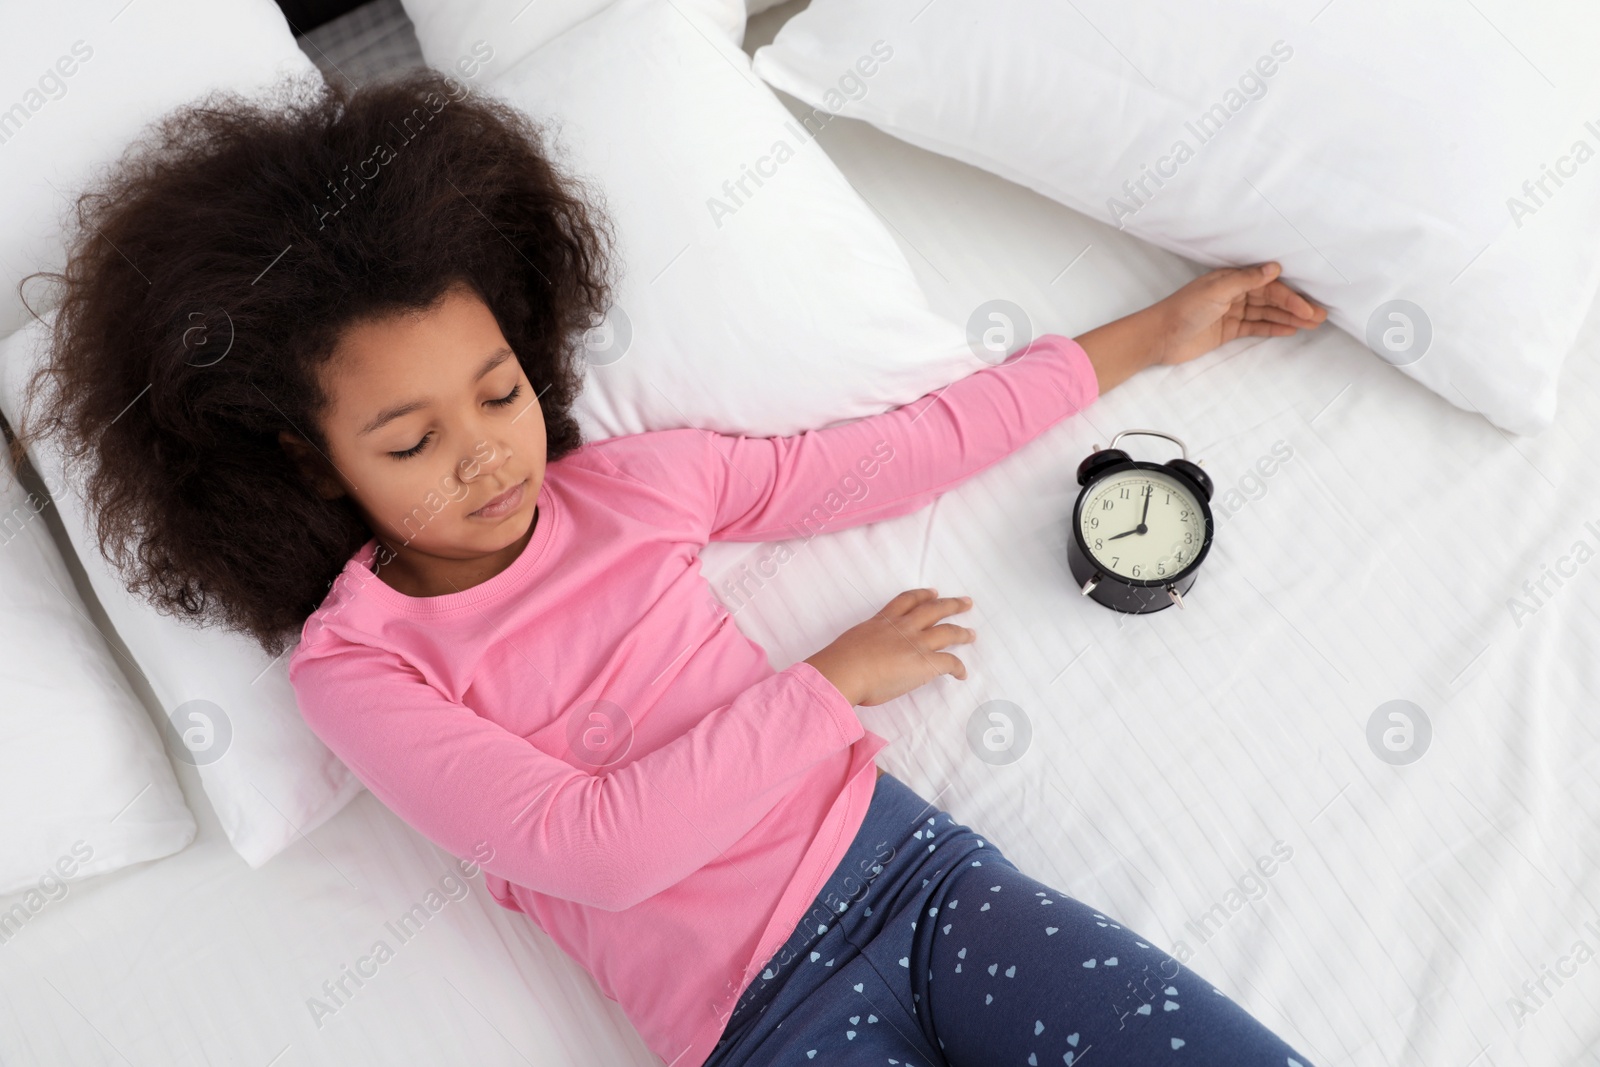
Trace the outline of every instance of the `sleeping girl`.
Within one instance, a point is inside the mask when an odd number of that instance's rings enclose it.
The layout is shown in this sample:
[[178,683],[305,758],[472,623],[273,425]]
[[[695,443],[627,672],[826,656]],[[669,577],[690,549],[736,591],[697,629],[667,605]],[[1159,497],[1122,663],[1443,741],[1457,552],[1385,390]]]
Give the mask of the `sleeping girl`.
[[[1151,307],[1073,338],[1051,335],[910,405],[793,437],[753,438],[687,428],[584,441],[571,411],[584,381],[582,335],[608,308],[614,240],[604,216],[547,157],[543,131],[509,105],[459,93],[445,75],[420,72],[377,86],[249,101],[234,96],[174,113],[80,204],[47,366],[33,382],[23,435],[59,440],[85,484],[103,550],[135,591],[167,611],[248,633],[272,656],[283,652],[304,721],[387,807],[446,852],[479,861],[493,899],[537,924],[620,1005],[650,1048],[672,1067],[833,1064],[1074,1064],[1312,1065],[1218,988],[1112,917],[1023,874],[989,841],[875,765],[886,740],[866,730],[855,709],[882,705],[944,674],[964,680],[970,597],[911,588],[804,660],[778,672],[711,593],[697,562],[709,540],[781,541],[839,478],[874,460],[873,492],[832,517],[834,529],[905,515],[1008,455],[1147,365],[1186,362],[1237,336],[1289,336],[1326,316],[1279,281],[1276,263],[1208,272]],[[329,184],[418,108],[432,113],[425,131],[343,194]]]

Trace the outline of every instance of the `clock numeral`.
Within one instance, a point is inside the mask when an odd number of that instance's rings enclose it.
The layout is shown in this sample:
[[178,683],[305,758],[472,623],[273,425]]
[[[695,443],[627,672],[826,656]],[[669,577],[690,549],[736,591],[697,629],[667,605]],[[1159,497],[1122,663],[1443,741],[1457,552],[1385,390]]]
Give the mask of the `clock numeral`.
[[1128,487],[1122,487],[1120,490],[1120,499],[1130,499],[1130,491]]
[[1089,524],[1091,528],[1098,528],[1099,522],[1097,517],[1090,517]]
[[1102,510],[1111,510],[1113,507],[1113,502],[1108,498],[1104,500],[1103,499]]
[[1112,560],[1112,567],[1115,568],[1118,564],[1120,560],[1120,556],[1114,556]]
[[1101,549],[1103,546],[1103,539],[1097,537],[1094,542],[1094,549]]
[[1132,568],[1132,577],[1139,577],[1141,573],[1141,565],[1136,564]]
[[1170,505],[1172,499],[1171,497],[1171,493],[1167,491],[1166,496],[1165,503]]
[[1184,539],[1184,544],[1193,544],[1193,533],[1186,533]]
[[1166,575],[1166,568],[1165,563],[1166,562],[1162,561],[1158,563],[1158,575]]
[[1189,516],[1189,511],[1185,509],[1180,511],[1179,519],[1187,519]]

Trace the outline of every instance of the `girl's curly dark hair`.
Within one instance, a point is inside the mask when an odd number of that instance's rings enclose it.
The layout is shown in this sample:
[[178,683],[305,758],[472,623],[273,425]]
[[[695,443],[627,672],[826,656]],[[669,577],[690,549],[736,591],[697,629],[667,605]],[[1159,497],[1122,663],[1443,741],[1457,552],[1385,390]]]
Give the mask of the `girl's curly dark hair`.
[[513,106],[469,93],[464,84],[440,72],[420,71],[356,90],[288,79],[257,99],[220,92],[172,113],[145,132],[102,184],[76,202],[77,228],[63,272],[45,274],[62,292],[47,363],[32,380],[18,442],[55,439],[86,490],[100,550],[130,588],[165,612],[244,631],[274,656],[288,646],[353,552],[373,535],[348,499],[321,500],[278,443],[285,429],[328,451],[317,426],[325,398],[315,371],[330,357],[343,327],[357,321],[431,306],[454,283],[468,283],[491,309],[542,403],[550,462],[583,444],[570,408],[582,386],[580,335],[603,315],[608,297],[613,236],[602,211],[547,159],[541,128]]

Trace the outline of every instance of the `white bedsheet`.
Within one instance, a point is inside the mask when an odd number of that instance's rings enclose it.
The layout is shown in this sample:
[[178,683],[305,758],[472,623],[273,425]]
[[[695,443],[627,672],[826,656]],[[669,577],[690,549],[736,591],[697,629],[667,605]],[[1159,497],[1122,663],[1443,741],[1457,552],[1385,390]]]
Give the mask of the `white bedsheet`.
[[[924,584],[975,597],[968,682],[945,679],[862,717],[891,741],[886,768],[992,839],[1023,869],[1109,912],[1191,965],[1322,1064],[1557,1065],[1600,1061],[1600,962],[1574,945],[1600,951],[1600,732],[1596,729],[1599,563],[1588,559],[1536,606],[1521,590],[1582,541],[1600,553],[1600,486],[1592,455],[1600,420],[1600,319],[1592,315],[1582,350],[1568,362],[1557,425],[1538,439],[1512,439],[1428,393],[1329,327],[1311,338],[1238,343],[1191,366],[1141,375],[925,511],[809,541],[772,577],[726,587],[773,546],[717,544],[704,553],[704,572],[778,668],[805,656],[902,589]],[[497,907],[475,878],[404,944],[385,926],[440,885],[454,863],[367,796],[254,873],[227,846],[190,768],[179,768],[201,837],[180,855],[74,885],[0,945],[0,1062],[7,1064],[649,1064],[655,1062],[616,1007],[529,922]],[[981,301],[1002,296],[1030,309],[1038,329],[1075,333],[1156,300],[1197,272],[1192,266],[1021,189],[838,118],[820,140],[902,240],[935,305],[961,322]],[[1184,611],[1126,620],[1076,595],[1063,556],[1077,461],[1117,430],[1146,425],[1183,436],[1225,493],[1281,440],[1294,451],[1257,497],[1220,519],[1216,543]],[[990,766],[968,750],[965,723],[980,702],[1015,702],[1032,722],[1032,748],[1012,766]],[[1416,702],[1434,728],[1427,754],[1407,767],[1380,762],[1365,740],[1371,712],[1393,698]],[[339,1005],[322,990],[382,938],[395,953]],[[1256,898],[1231,911],[1229,892],[1277,842],[1292,850]],[[758,19],[746,40],[752,50],[772,32]],[[1535,609],[1514,620],[1509,597]],[[337,1010],[314,1018],[312,997]]]

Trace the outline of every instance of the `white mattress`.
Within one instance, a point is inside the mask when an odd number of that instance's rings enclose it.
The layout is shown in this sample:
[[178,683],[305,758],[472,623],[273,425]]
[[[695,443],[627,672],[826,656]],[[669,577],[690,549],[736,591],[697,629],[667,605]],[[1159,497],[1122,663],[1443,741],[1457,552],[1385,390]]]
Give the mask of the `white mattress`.
[[[1506,603],[1581,539],[1600,551],[1600,479],[1592,457],[1600,420],[1600,315],[1565,374],[1559,422],[1539,439],[1513,439],[1426,392],[1330,327],[1309,338],[1237,343],[1190,366],[1141,375],[921,513],[814,539],[748,599],[722,586],[771,547],[720,543],[704,553],[705,574],[778,669],[806,656],[903,589],[924,584],[975,597],[967,682],[945,679],[862,716],[892,743],[880,759],[889,770],[994,841],[1023,869],[1120,918],[1187,962],[1321,1064],[1553,1065],[1600,1062],[1600,963],[1574,945],[1600,950],[1600,736],[1595,709],[1600,563],[1587,562],[1518,626]],[[453,862],[366,795],[259,872],[229,850],[190,767],[178,768],[203,831],[195,844],[174,857],[75,885],[0,948],[0,1062],[7,1064],[656,1064],[618,1009],[529,922],[494,905],[477,877],[404,944],[385,926],[438,886]],[[1038,329],[1073,334],[1157,300],[1198,271],[1191,265],[1012,185],[839,119],[820,140],[900,238],[936,306],[961,322],[980,301],[1003,296],[1034,311]],[[1076,465],[1093,445],[1134,426],[1183,436],[1225,493],[1281,440],[1294,451],[1258,497],[1226,517],[1186,609],[1126,620],[1077,596],[1064,557]],[[978,704],[1000,698],[1023,707],[1033,726],[1033,745],[1018,763],[992,767],[967,750],[966,722]],[[1432,720],[1432,747],[1407,767],[1380,762],[1365,740],[1371,712],[1393,698],[1414,701]],[[382,938],[396,951],[339,1005],[322,990]],[[1293,853],[1236,912],[1229,891],[1279,841]],[[752,25],[748,49],[770,38],[782,9]],[[314,1018],[312,997],[338,1010]],[[1192,925],[1211,912],[1209,937]]]

